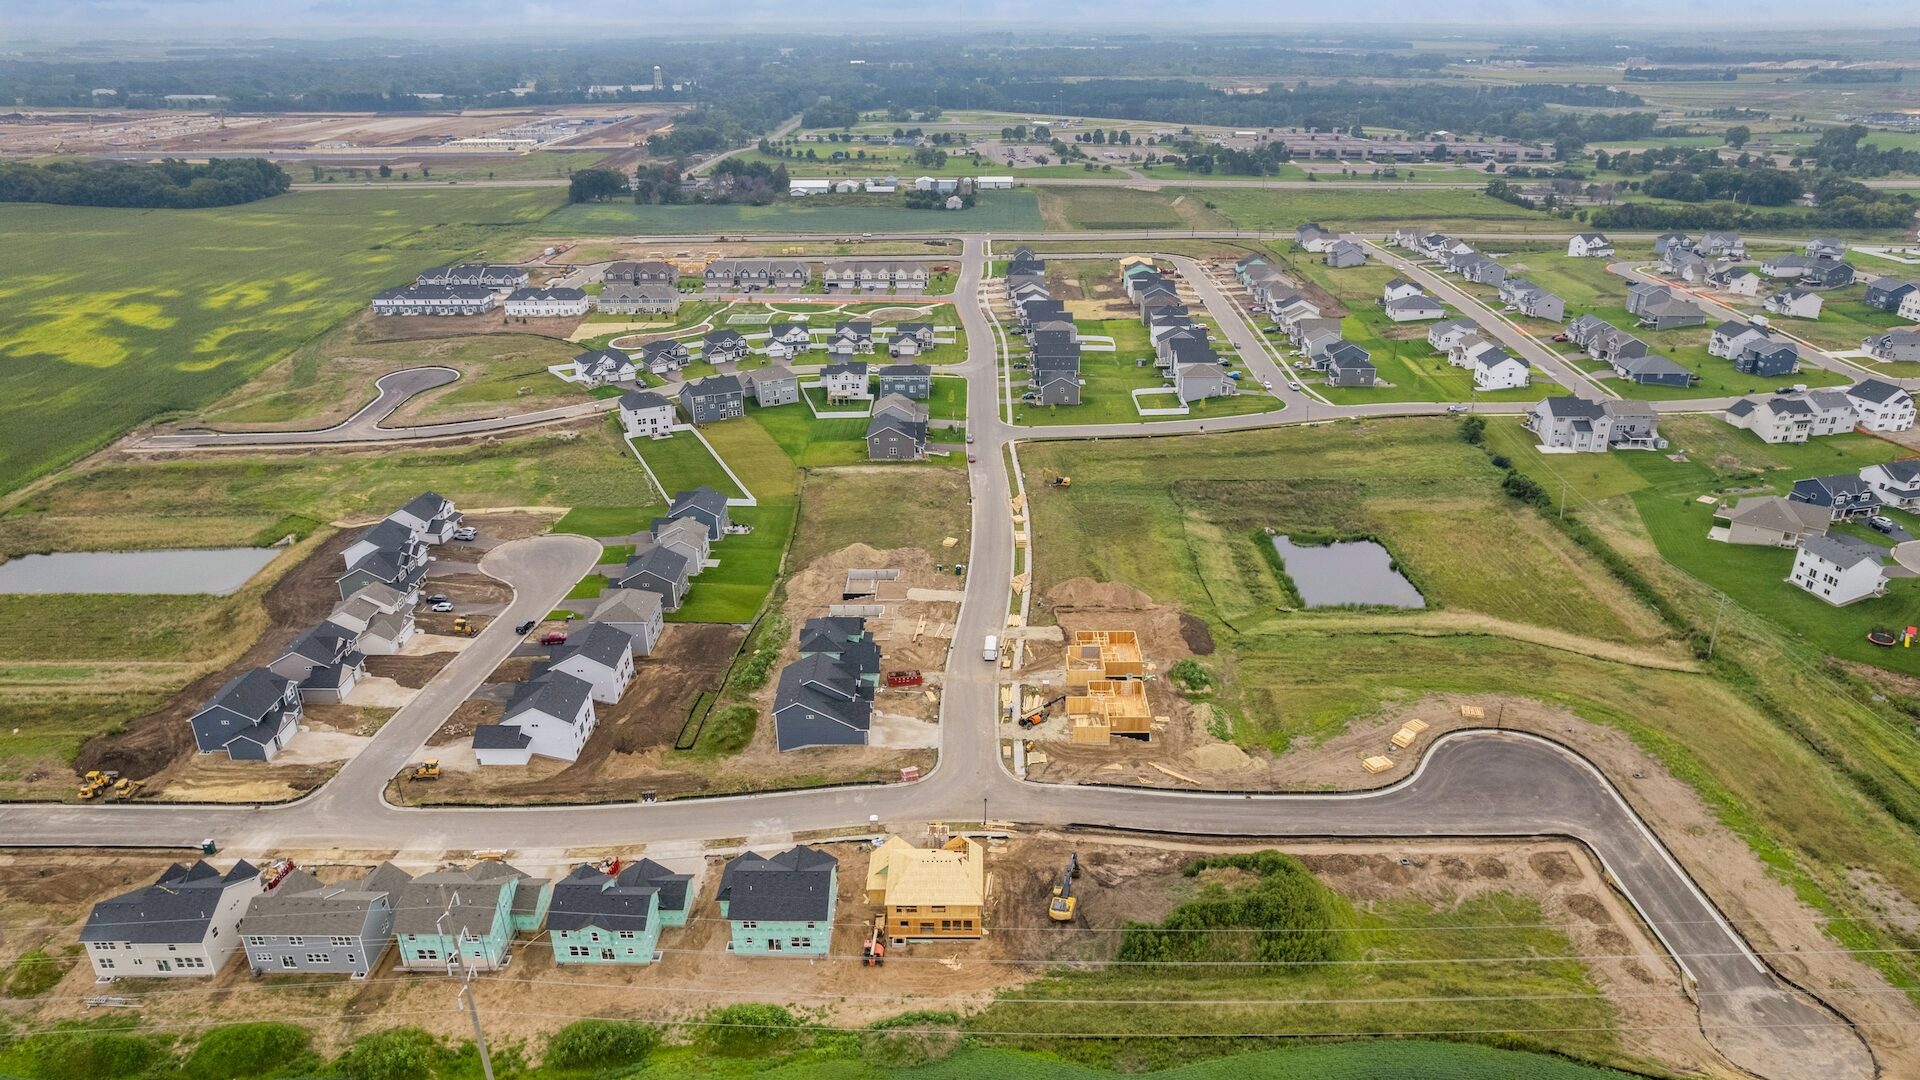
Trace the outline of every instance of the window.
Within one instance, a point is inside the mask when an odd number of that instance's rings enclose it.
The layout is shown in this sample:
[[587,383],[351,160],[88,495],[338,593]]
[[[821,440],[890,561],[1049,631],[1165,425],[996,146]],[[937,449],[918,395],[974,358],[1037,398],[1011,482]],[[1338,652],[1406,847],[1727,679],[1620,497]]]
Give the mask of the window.
[[799,949],[811,948],[811,937],[794,937],[789,940],[789,944],[792,948]]
[[288,969],[293,969],[297,967],[297,962],[295,958],[291,953],[281,958],[281,967]]
[[428,961],[438,960],[440,957],[437,949],[427,949],[423,948],[416,951],[416,959]]
[[304,938],[299,936],[288,937],[287,944],[293,947],[300,947],[304,945]]
[[612,961],[616,959],[616,954],[614,949],[610,947],[600,949],[600,959],[604,961]]
[[306,960],[309,964],[322,965],[330,963],[331,959],[330,954],[324,953],[307,953]]
[[114,959],[104,957],[96,959],[96,966],[101,969],[110,969],[114,967]]
[[626,930],[618,931],[618,937],[622,940],[633,940],[636,936],[635,931]]
[[112,942],[95,942],[92,947],[97,951],[106,951],[116,949],[116,943]]
[[204,958],[191,956],[184,956],[177,959],[179,964],[182,968],[204,968],[207,966]]
[[745,929],[757,929],[757,921],[751,920],[742,920],[739,924],[740,928]]
[[570,957],[583,958],[590,955],[590,951],[588,947],[584,946],[575,945],[568,947],[568,954]]
[[929,908],[932,913],[938,914],[946,912],[946,905],[934,905]]
[[250,936],[246,938],[246,945],[255,947],[267,945],[267,939],[262,936]]
[[782,943],[780,939],[776,938],[770,938],[767,944],[770,951],[782,951]]
[[353,938],[349,936],[334,936],[330,938],[330,945],[338,947],[351,946],[354,942]]
[[255,962],[263,964],[271,964],[275,956],[270,952],[255,953]]

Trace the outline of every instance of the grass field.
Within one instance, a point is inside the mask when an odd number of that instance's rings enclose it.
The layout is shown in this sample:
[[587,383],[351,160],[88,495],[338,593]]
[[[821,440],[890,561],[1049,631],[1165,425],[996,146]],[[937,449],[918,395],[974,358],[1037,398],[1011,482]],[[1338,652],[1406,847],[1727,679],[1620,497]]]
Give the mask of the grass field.
[[1033,193],[1018,190],[987,193],[973,209],[961,211],[911,210],[892,202],[861,203],[862,196],[790,198],[764,207],[723,205],[644,206],[630,203],[576,204],[561,209],[543,222],[542,231],[553,234],[690,234],[747,232],[842,233],[854,236],[864,232],[991,231],[1032,231],[1043,225]]
[[[1130,393],[1135,388],[1159,388],[1169,384],[1154,363],[1146,327],[1136,319],[1117,318],[1105,320],[1080,320],[1077,326],[1083,335],[1114,337],[1115,352],[1084,352],[1081,359],[1082,401],[1079,406],[1040,406],[1023,403],[1017,407],[1016,421],[1025,424],[1102,424],[1227,416],[1278,409],[1282,405],[1252,379],[1242,379],[1239,395],[1192,402],[1187,417],[1141,417]],[[1171,397],[1149,398],[1148,407],[1167,407],[1178,403]],[[1026,371],[1014,371],[1016,389],[1025,382]],[[1136,362],[1144,358],[1148,362],[1143,366]]]
[[1213,203],[1217,213],[1237,228],[1268,230],[1290,230],[1305,222],[1317,221],[1332,229],[1388,230],[1399,227],[1441,228],[1462,231],[1495,231],[1551,228],[1553,219],[1537,211],[1529,211],[1473,191],[1442,189],[1430,191],[1383,190],[1377,191],[1344,187],[1325,190],[1266,190],[1247,188],[1168,190],[1164,193],[1176,198],[1182,194]]
[[441,188],[365,199],[333,193],[297,193],[250,205],[212,210],[150,211],[13,204],[0,219],[0,242],[13,266],[0,280],[0,490],[10,490],[105,444],[146,419],[195,410],[239,386],[271,362],[364,305],[372,292],[404,281],[421,269],[495,245],[546,214],[559,201],[556,193],[538,190],[467,190]]
[[1046,187],[1034,189],[1047,230],[1126,230],[1221,229],[1229,224],[1222,216],[1207,208],[1205,200],[1192,193],[1153,192],[1123,187]]

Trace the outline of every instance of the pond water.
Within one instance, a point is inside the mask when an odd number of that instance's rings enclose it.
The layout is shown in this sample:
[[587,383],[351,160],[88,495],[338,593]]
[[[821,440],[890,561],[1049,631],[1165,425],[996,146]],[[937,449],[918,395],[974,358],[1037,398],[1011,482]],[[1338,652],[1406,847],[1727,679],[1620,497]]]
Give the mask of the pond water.
[[276,548],[230,548],[40,554],[27,555],[0,565],[0,594],[232,594],[281,552]]
[[1374,605],[1407,608],[1425,608],[1424,599],[1418,590],[1393,567],[1391,556],[1381,544],[1371,541],[1350,541],[1317,546],[1295,545],[1284,535],[1274,535],[1272,541],[1307,608],[1347,605]]

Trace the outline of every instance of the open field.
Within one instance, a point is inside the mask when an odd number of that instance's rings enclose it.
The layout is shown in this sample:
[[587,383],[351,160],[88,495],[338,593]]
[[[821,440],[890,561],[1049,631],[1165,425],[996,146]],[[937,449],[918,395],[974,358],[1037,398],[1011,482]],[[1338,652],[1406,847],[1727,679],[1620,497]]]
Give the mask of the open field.
[[11,489],[105,444],[142,421],[195,409],[235,389],[272,361],[356,310],[378,289],[403,282],[421,269],[495,244],[547,213],[558,200],[553,192],[441,189],[388,196],[376,206],[332,193],[294,194],[246,206],[200,211],[142,211],[33,205],[12,206],[0,222],[0,245],[22,269],[0,283],[0,487]]
[[1127,187],[1037,187],[1040,212],[1049,231],[1076,230],[1102,231],[1123,230],[1220,229],[1229,223],[1206,206],[1200,194]]
[[[1213,203],[1217,213],[1236,228],[1287,231],[1312,220],[1337,230],[1388,231],[1401,226],[1461,231],[1495,231],[1552,228],[1553,218],[1488,197],[1480,192],[1449,189],[1429,191],[1331,189],[1322,191],[1229,188],[1188,190],[1185,195]],[[1175,198],[1184,193],[1171,187],[1166,192]]]
[[989,231],[1038,230],[1042,223],[1034,195],[1027,191],[1003,191],[984,194],[973,209],[962,211],[909,210],[896,202],[862,196],[816,196],[803,199],[787,198],[767,206],[711,205],[646,206],[629,203],[579,204],[565,207],[547,219],[543,232],[593,234],[808,233],[844,233],[854,237],[864,232]]

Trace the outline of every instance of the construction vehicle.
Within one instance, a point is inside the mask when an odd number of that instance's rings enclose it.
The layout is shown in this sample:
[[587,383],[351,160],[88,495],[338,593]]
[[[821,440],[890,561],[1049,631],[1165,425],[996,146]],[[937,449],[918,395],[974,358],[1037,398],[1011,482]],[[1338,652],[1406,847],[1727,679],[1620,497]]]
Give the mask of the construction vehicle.
[[1074,918],[1077,908],[1077,898],[1073,893],[1073,881],[1079,872],[1077,852],[1071,853],[1059,882],[1052,889],[1047,912],[1050,920],[1057,922],[1069,922]]
[[410,780],[437,780],[440,776],[440,764],[438,759],[427,759],[426,761],[413,767],[410,774]]
[[296,867],[296,863],[291,858],[282,858],[270,861],[261,871],[259,877],[263,890],[271,891],[287,877]]
[[471,637],[477,635],[479,629],[469,616],[459,615],[452,620],[452,634]]
[[863,948],[864,965],[872,967],[880,966],[884,963],[889,940],[885,931],[885,915],[876,915]]
[[1061,488],[1070,488],[1072,481],[1071,477],[1061,473],[1058,469],[1051,467],[1043,467],[1041,474],[1043,479],[1049,486]]
[[1036,709],[1021,717],[1018,722],[1018,726],[1022,728],[1029,728],[1037,726],[1046,720],[1048,712],[1052,706],[1065,700],[1066,695],[1062,694],[1045,702]]
[[91,800],[102,794],[114,782],[119,779],[119,773],[109,770],[90,770],[83,776],[83,781],[77,792],[78,799]]
[[128,778],[121,778],[114,785],[113,792],[117,801],[130,801],[145,784],[141,781]]

